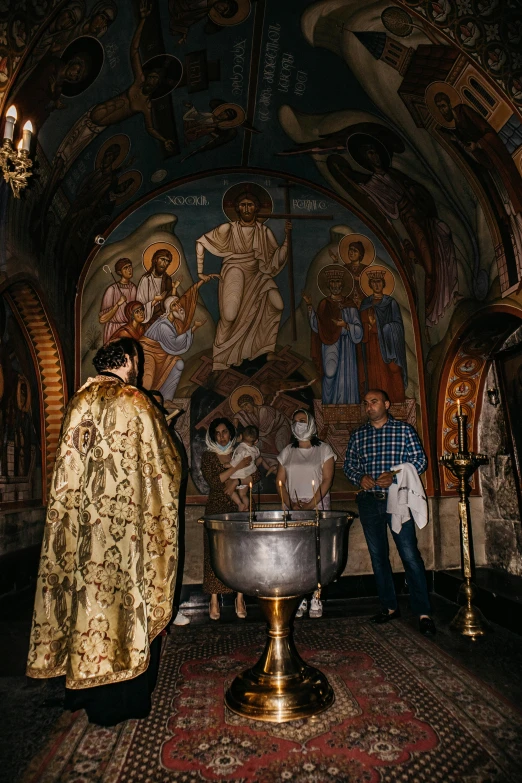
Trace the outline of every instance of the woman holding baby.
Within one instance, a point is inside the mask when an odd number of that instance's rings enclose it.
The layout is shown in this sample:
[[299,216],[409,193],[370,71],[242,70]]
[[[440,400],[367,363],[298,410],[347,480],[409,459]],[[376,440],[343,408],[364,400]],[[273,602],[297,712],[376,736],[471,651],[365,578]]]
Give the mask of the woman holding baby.
[[[330,489],[333,484],[336,454],[329,444],[321,441],[317,436],[317,429],[314,417],[305,409],[298,409],[293,414],[291,427],[293,436],[290,444],[279,453],[278,458],[279,465],[276,477],[277,486],[281,488],[282,497],[286,508],[298,510],[330,509]],[[322,616],[322,602],[313,596],[310,608],[310,617],[315,618]],[[301,617],[307,607],[307,600],[303,599],[296,616]]]
[[[234,426],[227,418],[217,418],[211,422],[206,437],[207,450],[202,454],[201,469],[203,476],[210,488],[204,515],[215,514],[224,514],[244,510],[245,503],[243,489],[239,490],[239,485],[255,484],[260,478],[252,451],[243,449],[244,455],[235,453],[236,433]],[[219,580],[212,568],[209,551],[208,538],[205,530],[204,537],[204,564],[203,591],[211,595],[209,606],[209,615],[211,619],[218,620],[220,616],[220,606],[217,594],[229,594],[234,592]],[[247,614],[243,595],[238,592],[235,602],[236,615],[240,618],[245,618]],[[245,443],[248,447],[253,444]],[[240,476],[234,475],[240,472]]]

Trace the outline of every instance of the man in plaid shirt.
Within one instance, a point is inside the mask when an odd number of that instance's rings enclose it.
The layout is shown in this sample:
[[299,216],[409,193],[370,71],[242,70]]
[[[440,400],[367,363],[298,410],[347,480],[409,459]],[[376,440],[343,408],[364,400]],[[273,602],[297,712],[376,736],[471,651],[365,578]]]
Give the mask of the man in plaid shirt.
[[[371,558],[382,608],[382,612],[372,618],[375,623],[385,623],[400,616],[389,558],[387,527],[391,528],[391,515],[386,512],[388,488],[394,479],[391,466],[406,462],[411,463],[420,475],[427,469],[427,459],[417,434],[410,424],[396,420],[389,412],[390,403],[387,392],[377,389],[368,391],[363,400],[369,421],[352,433],[347,448],[343,472],[352,483],[361,487],[357,500],[359,514]],[[417,544],[414,521],[410,518],[402,527],[400,533],[391,532],[403,564],[409,589],[412,609],[419,617],[419,630],[425,635],[434,635],[436,628],[430,616],[431,611],[424,566]]]

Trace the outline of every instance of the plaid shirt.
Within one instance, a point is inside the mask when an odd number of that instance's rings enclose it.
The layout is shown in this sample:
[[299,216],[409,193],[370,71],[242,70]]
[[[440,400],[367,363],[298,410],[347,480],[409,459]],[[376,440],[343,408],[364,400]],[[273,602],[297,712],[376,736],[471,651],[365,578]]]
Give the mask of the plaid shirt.
[[[362,477],[368,475],[376,479],[384,472],[389,471],[392,466],[405,462],[411,463],[420,475],[427,469],[427,458],[415,429],[410,424],[395,419],[392,415],[388,413],[388,420],[382,428],[376,428],[369,422],[355,430],[352,434],[348,443],[344,465],[344,473],[353,484],[359,485]],[[377,484],[375,490],[383,491]]]

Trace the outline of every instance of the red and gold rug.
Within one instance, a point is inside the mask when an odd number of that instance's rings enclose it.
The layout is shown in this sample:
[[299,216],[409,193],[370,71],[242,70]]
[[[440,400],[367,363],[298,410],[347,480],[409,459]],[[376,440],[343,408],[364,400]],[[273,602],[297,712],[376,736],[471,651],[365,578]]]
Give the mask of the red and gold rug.
[[131,721],[109,730],[89,725],[83,712],[64,715],[53,741],[44,754],[32,764],[24,783],[201,783],[207,781],[234,783],[372,783],[394,781],[405,783],[498,783],[522,781],[522,715],[435,646],[400,622],[376,628],[363,617],[297,623],[295,637],[302,658],[326,672],[337,696],[332,708],[315,718],[283,724],[269,724],[243,719],[224,709],[223,694],[236,673],[256,661],[264,643],[264,629],[258,624],[181,627],[168,639],[151,716],[145,721]]

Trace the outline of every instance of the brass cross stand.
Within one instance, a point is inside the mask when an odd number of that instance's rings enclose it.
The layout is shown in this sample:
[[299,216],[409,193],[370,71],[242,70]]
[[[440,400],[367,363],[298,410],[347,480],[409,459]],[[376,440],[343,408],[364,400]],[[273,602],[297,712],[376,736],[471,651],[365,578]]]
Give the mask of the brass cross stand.
[[486,455],[473,453],[468,451],[467,426],[468,415],[461,413],[460,401],[457,408],[458,435],[458,454],[445,454],[440,459],[440,463],[450,471],[458,480],[460,497],[458,506],[461,535],[462,558],[464,582],[460,585],[459,594],[465,601],[450,624],[452,629],[473,640],[485,634],[489,627],[480,610],[472,604],[477,591],[472,583],[471,520],[469,502],[470,487],[469,480],[478,467],[488,463],[489,459]]

